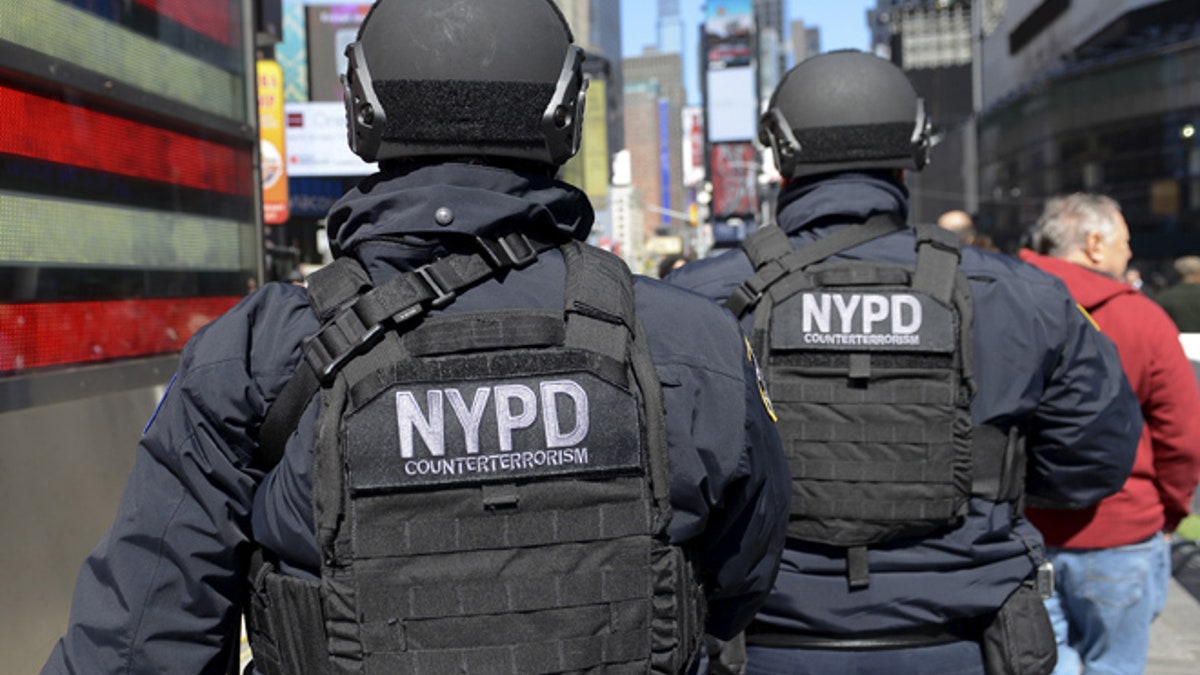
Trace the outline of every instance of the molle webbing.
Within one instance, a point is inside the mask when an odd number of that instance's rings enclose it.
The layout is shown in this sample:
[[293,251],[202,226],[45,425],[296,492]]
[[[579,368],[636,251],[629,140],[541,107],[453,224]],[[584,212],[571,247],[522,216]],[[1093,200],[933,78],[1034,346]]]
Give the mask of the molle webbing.
[[893,214],[882,214],[796,249],[779,227],[766,227],[747,238],[744,248],[756,272],[733,293],[726,305],[741,318],[753,312],[752,340],[761,357],[793,481],[789,537],[845,549],[850,588],[869,586],[868,546],[908,537],[922,536],[951,525],[963,516],[971,495],[999,501],[1018,499],[1024,471],[1017,436],[989,427],[973,428],[970,418],[973,308],[967,283],[959,268],[960,246],[954,234],[931,227],[915,227],[916,265],[911,267],[874,261],[831,259],[835,254],[904,228]]
[[[287,579],[288,597],[268,597],[283,582],[269,566],[262,567],[255,640],[262,648],[265,673],[550,673],[584,671],[614,673],[682,673],[698,650],[703,622],[703,592],[683,551],[668,544],[670,513],[665,422],[659,381],[633,310],[632,279],[620,259],[570,242],[561,247],[568,279],[563,309],[448,313],[414,322],[385,320],[374,334],[367,321],[347,321],[348,313],[369,317],[412,304],[411,297],[385,303],[379,311],[363,305],[363,297],[379,297],[357,265],[344,263],[309,283],[315,311],[346,340],[322,340],[332,354],[305,352],[313,373],[327,372],[313,473],[314,514],[323,562],[319,583]],[[591,429],[572,442],[587,417],[588,406],[594,406]]]

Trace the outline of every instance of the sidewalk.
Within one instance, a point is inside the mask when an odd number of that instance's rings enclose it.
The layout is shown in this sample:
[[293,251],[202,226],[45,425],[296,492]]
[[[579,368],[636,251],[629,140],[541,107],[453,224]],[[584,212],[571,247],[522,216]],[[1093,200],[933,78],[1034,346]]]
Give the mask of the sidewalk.
[[1197,675],[1200,671],[1200,603],[1172,578],[1165,610],[1152,625],[1149,658],[1145,675]]

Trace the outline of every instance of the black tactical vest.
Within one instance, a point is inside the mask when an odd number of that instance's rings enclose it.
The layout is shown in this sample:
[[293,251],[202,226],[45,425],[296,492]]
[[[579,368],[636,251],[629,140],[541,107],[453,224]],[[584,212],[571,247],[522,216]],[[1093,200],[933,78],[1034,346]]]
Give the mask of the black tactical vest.
[[969,405],[974,392],[971,375],[972,309],[969,287],[959,269],[960,247],[956,235],[934,227],[918,227],[916,268],[862,260],[827,260],[831,255],[904,227],[889,216],[878,216],[795,251],[781,228],[769,226],[748,237],[743,247],[757,271],[730,298],[726,305],[740,318],[754,310],[752,341],[760,357],[793,479],[789,537],[845,549],[850,588],[869,585],[868,546],[928,534],[960,523],[973,493],[998,501],[1018,498],[1024,468],[1016,437],[993,427],[972,427]]
[[[573,242],[560,246],[567,265],[566,305],[562,310],[504,310],[424,316],[408,310],[413,290],[427,298],[450,298],[471,281],[444,260],[373,289],[359,265],[344,258],[310,279],[310,295],[325,327],[304,348],[312,371],[322,383],[322,407],[314,464],[314,511],[323,559],[319,584],[276,573],[267,555],[256,568],[248,621],[256,668],[265,673],[521,674],[581,672],[674,674],[685,669],[699,647],[703,595],[682,550],[668,541],[670,514],[666,437],[660,386],[633,308],[632,277],[617,257]],[[481,278],[496,261],[473,255]]]

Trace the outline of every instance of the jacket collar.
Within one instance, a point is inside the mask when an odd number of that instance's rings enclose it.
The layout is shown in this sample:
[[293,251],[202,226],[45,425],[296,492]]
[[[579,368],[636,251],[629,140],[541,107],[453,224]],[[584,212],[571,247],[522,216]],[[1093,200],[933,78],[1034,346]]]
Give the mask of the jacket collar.
[[1021,249],[1018,253],[1019,258],[1060,279],[1064,282],[1075,301],[1091,312],[1115,297],[1128,294],[1132,295],[1140,293],[1136,289],[1101,272],[1061,259],[1039,254],[1029,249]]
[[327,217],[327,231],[334,256],[352,254],[369,265],[378,257],[403,267],[422,264],[442,255],[445,242],[480,236],[499,236],[515,229],[544,237],[586,239],[594,220],[594,212],[585,194],[570,185],[547,177],[488,166],[458,163],[443,163],[388,170],[369,176],[335,203]]
[[860,173],[842,173],[789,184],[780,195],[778,223],[790,236],[807,229],[814,230],[827,225],[858,224],[877,213],[896,212],[905,220],[908,214],[908,191],[901,183],[872,175]]

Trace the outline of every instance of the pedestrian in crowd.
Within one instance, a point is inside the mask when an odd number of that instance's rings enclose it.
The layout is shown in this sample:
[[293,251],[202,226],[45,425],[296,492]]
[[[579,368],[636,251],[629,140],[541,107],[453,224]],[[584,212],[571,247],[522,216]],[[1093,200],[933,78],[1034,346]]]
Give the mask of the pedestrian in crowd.
[[998,248],[989,236],[978,231],[971,216],[963,210],[951,210],[942,214],[938,219],[937,223],[939,227],[958,234],[963,244],[974,246],[988,251],[997,252]]
[[952,673],[1049,673],[1055,658],[1054,636],[1041,598],[1050,583],[1041,537],[1020,511],[1025,498],[1079,506],[1092,504],[1120,489],[1130,469],[1142,420],[1112,344],[1096,330],[1056,279],[1012,258],[961,246],[956,236],[934,226],[909,227],[904,171],[919,171],[926,163],[931,125],[921,101],[902,71],[884,59],[856,51],[835,51],[806,60],[783,76],[760,123],[760,141],[772,149],[783,178],[777,222],[751,234],[740,249],[686,265],[667,279],[724,303],[750,327],[792,471],[793,487],[787,550],[771,596],[745,633],[749,674],[877,673],[890,675]]
[[447,3],[442,0],[382,0],[373,5],[348,53],[345,92],[351,149],[380,168],[333,205],[327,224],[335,260],[298,286],[271,282],[203,330],[186,346],[176,375],[142,439],[116,520],[79,575],[68,629],[50,656],[43,673],[224,673],[238,639],[238,612],[245,612],[256,673],[402,672],[421,673],[683,672],[696,666],[704,631],[727,639],[745,628],[772,585],[783,544],[789,485],[779,439],[758,383],[752,355],[735,319],[707,300],[655,280],[633,277],[620,259],[584,244],[594,213],[583,192],[553,177],[579,147],[584,99],[583,57],[562,14],[550,0]]
[[1144,285],[1144,280],[1139,269],[1135,267],[1128,267],[1123,275],[1124,282],[1137,291],[1143,291]]
[[1032,233],[1033,250],[1021,249],[1020,258],[1061,279],[1074,297],[1118,348],[1123,369],[1140,402],[1144,422],[1131,475],[1118,493],[1088,508],[1073,510],[1028,509],[1027,515],[1044,536],[1057,576],[1054,596],[1046,602],[1055,628],[1059,655],[1056,673],[1076,675],[1082,667],[1085,673],[1143,673],[1147,659],[1151,623],[1164,606],[1171,572],[1169,545],[1162,533],[1172,533],[1188,512],[1200,472],[1200,391],[1171,319],[1156,303],[1122,281],[1131,255],[1129,230],[1116,201],[1103,195],[1078,193],[1049,199]]
[[681,254],[672,254],[664,257],[659,263],[657,271],[659,279],[664,278],[671,272],[688,263],[690,258]]
[[1185,333],[1200,332],[1200,256],[1190,255],[1178,258],[1173,265],[1180,276],[1180,282],[1158,293],[1154,298],[1173,320],[1180,331]]

